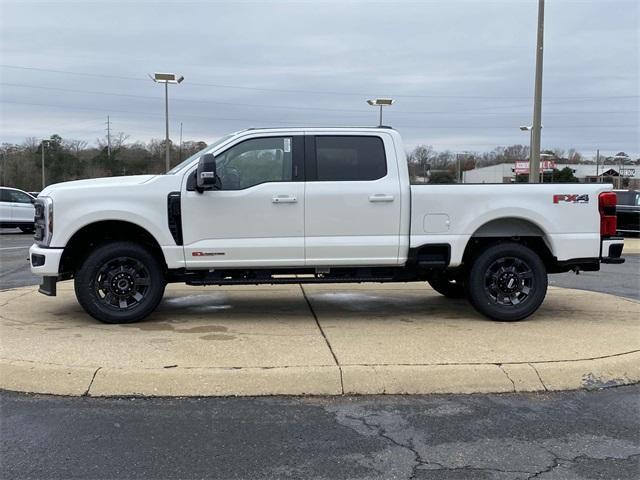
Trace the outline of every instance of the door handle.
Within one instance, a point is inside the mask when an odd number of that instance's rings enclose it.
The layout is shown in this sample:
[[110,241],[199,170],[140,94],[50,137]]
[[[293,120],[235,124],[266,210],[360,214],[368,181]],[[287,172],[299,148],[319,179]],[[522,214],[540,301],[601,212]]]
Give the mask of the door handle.
[[297,199],[295,196],[287,195],[278,195],[273,197],[272,198],[272,203],[297,203]]
[[393,202],[394,200],[394,195],[380,194],[369,195],[369,201],[373,203],[384,202]]

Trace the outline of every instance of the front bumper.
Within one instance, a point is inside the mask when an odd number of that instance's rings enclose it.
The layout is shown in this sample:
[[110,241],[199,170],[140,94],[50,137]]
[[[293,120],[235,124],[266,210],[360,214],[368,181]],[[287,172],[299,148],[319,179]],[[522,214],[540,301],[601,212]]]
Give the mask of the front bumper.
[[34,243],[29,250],[29,260],[32,273],[43,277],[39,292],[49,296],[56,296],[56,284],[58,277],[61,258],[64,250],[60,248],[53,248],[41,247]]
[[610,238],[603,239],[601,243],[601,252],[600,259],[601,263],[610,264],[621,264],[625,262],[625,258],[622,258],[622,253],[624,245],[624,237],[608,237]]
[[61,248],[53,248],[41,247],[34,243],[29,250],[29,260],[31,267],[31,271],[33,274],[46,277],[53,276],[57,277],[59,273],[59,268],[62,255],[64,250]]

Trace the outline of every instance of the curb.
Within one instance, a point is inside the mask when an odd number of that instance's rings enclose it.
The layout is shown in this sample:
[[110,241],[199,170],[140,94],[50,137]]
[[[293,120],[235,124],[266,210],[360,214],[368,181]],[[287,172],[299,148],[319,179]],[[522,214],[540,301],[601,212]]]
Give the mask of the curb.
[[129,370],[99,367],[95,368],[31,363],[15,361],[0,361],[0,389],[28,393],[97,397],[116,396],[160,396],[164,397],[203,396],[337,395],[400,394],[453,394],[535,392],[585,389],[589,390],[640,383],[640,352],[631,352],[615,356],[595,359],[530,363],[490,364],[420,365],[365,365],[253,368],[173,368]]

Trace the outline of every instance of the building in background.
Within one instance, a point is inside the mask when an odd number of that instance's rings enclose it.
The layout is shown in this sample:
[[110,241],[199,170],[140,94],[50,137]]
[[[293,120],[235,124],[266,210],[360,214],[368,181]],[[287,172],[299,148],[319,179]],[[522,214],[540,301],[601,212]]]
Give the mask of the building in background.
[[[574,175],[580,183],[613,183],[617,188],[620,182],[622,188],[640,188],[640,165],[600,165],[597,170],[595,164],[558,164],[556,167],[557,171],[561,170],[567,167],[571,169]],[[463,183],[514,183],[517,181],[516,176],[516,163],[505,163],[463,171]],[[551,170],[545,170],[545,182],[551,174]],[[622,175],[622,182],[619,181]]]

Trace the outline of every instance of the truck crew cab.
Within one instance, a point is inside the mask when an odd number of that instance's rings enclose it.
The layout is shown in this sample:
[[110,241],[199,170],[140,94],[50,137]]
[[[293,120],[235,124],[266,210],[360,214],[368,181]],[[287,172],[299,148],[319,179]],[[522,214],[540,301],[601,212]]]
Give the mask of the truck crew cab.
[[82,180],[48,186],[36,200],[36,235],[30,254],[32,272],[44,277],[40,292],[55,296],[57,280],[74,279],[77,300],[90,315],[106,323],[128,323],[143,319],[157,308],[168,282],[204,285],[302,283],[395,282],[425,281],[446,297],[466,297],[479,312],[498,321],[522,320],[537,310],[546,295],[548,273],[598,270],[601,263],[622,263],[623,238],[616,237],[616,198],[609,184],[493,184],[411,185],[404,147],[400,135],[392,128],[301,128],[249,129],[226,136],[164,174]]

